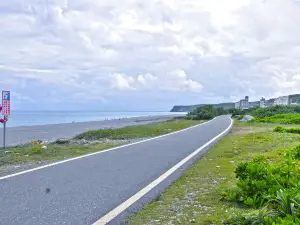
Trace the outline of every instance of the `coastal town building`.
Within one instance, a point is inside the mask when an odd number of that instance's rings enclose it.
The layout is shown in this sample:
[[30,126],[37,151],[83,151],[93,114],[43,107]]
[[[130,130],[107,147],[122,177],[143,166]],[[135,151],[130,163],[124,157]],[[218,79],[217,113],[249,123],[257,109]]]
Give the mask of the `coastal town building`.
[[245,99],[243,99],[235,103],[235,108],[240,109],[248,109],[249,107],[249,97],[247,96],[246,95]]
[[249,102],[249,108],[258,107],[260,107],[260,101],[257,101],[253,102]]
[[266,100],[266,107],[270,107],[274,105],[275,98],[274,100],[274,98],[272,99]]
[[266,106],[266,99],[262,97],[260,101],[260,106],[261,108],[265,108]]
[[288,105],[290,104],[290,100],[289,96],[282,96],[280,97],[275,99],[273,106],[274,105]]
[[288,96],[290,97],[290,104],[292,105],[296,105],[300,104],[300,94],[296,94]]

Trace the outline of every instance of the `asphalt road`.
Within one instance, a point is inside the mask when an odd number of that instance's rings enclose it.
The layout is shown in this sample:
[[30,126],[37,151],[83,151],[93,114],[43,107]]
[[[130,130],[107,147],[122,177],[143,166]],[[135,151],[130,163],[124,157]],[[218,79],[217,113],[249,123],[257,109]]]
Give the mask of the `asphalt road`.
[[[0,180],[0,224],[11,225],[27,225],[68,224],[72,225],[83,224],[92,224],[160,176],[194,151],[221,133],[230,126],[231,120],[223,115],[208,123],[177,133],[156,139],[91,156],[64,163],[5,179]],[[111,223],[119,224],[122,218],[116,219]],[[151,199],[158,195],[157,190]],[[160,187],[160,191],[166,187]]]
[[[118,128],[127,126],[138,125],[142,125],[151,123],[156,122],[161,122],[172,119],[177,116],[182,116],[179,114],[172,115],[146,116],[140,117],[129,118],[123,119],[119,119],[100,121],[83,122],[71,123],[60,124],[42,125],[33,126],[11,127],[7,127],[7,131],[6,146],[13,146],[22,144],[26,144],[31,141],[35,140],[50,141],[54,141],[60,138],[71,138],[77,135],[86,131],[107,128]],[[0,148],[3,144],[3,128],[0,128]]]

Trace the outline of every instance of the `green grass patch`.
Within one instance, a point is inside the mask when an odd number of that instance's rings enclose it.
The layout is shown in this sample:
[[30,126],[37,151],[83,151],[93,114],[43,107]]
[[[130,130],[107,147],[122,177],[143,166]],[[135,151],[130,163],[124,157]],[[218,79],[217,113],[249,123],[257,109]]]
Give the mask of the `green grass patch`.
[[[252,160],[263,161],[267,164],[271,165],[282,162],[288,149],[293,148],[299,144],[300,136],[296,134],[273,132],[275,124],[268,124],[266,127],[262,124],[257,124],[241,123],[237,122],[234,127],[231,133],[223,139],[201,159],[189,169],[185,173],[180,179],[176,181],[163,193],[153,202],[148,205],[141,211],[131,218],[129,224],[137,225],[144,224],[158,225],[165,224],[222,224],[230,218],[236,218],[240,216],[256,214],[260,211],[254,207],[245,207],[234,201],[224,201],[222,199],[226,193],[228,198],[236,199],[239,194],[239,190],[235,170],[240,163],[244,163]],[[248,199],[246,204],[251,204],[256,199]],[[294,153],[297,155],[298,151]]]
[[[43,145],[37,144],[4,149],[0,150],[0,166],[8,164],[12,164],[26,162],[54,161],[61,160],[99,151],[121,145],[119,142],[108,142],[106,143],[102,143],[86,145],[64,144],[49,144],[43,149]],[[146,125],[125,127],[120,129],[105,129],[97,131],[90,131],[78,136],[77,139],[96,140],[104,138],[113,139],[130,139],[151,137],[169,133],[193,126],[202,123],[199,121],[194,121],[184,120],[174,120],[166,122],[156,123]]]
[[274,132],[285,133],[283,132],[287,133],[291,133],[300,134],[300,128],[286,128],[279,126],[278,126],[274,128]]
[[256,118],[250,122],[269,123],[287,124],[300,124],[300,114],[279,114],[275,115],[261,118]]
[[184,129],[195,125],[200,124],[200,121],[195,121],[180,119],[182,120],[173,120],[165,122],[159,123],[150,124],[146,125],[132,126],[116,129],[104,129],[86,132],[77,136],[76,139],[97,140],[104,138],[115,139],[131,139],[136,138],[153,137],[166,134]]
[[0,151],[0,166],[8,164],[12,164],[26,162],[34,162],[45,161],[49,160],[50,161],[54,161],[61,160],[78,156],[89,153],[100,151],[109,148],[118,146],[114,144],[103,143],[103,144],[90,145],[86,146],[74,145],[55,145],[53,144],[47,145],[47,149],[43,149],[41,145],[36,145],[6,149],[6,151]]
[[300,114],[300,105],[286,105],[288,106],[280,105],[276,105],[274,106],[263,108],[251,108],[247,110],[245,110],[245,113],[249,114],[257,118],[260,118],[271,117],[275,115],[282,114]]

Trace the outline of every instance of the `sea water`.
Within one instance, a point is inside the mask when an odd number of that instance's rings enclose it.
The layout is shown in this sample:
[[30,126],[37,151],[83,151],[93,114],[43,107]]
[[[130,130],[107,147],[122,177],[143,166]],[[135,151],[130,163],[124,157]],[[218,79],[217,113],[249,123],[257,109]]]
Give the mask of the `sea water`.
[[114,112],[92,111],[19,111],[15,110],[17,111],[12,111],[12,115],[9,118],[7,125],[8,127],[25,126],[41,125],[66,123],[79,122],[98,121],[103,120],[118,119],[136,117],[143,116],[166,115],[170,115],[175,114],[170,112]]

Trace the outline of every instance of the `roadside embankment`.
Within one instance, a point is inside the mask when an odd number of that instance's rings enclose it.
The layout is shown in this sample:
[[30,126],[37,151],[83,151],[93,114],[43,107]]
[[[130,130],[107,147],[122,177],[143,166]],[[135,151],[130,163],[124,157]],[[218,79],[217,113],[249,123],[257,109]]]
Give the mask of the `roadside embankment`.
[[[154,137],[184,129],[202,123],[199,121],[192,121],[181,119],[172,119],[167,121],[148,124],[111,129],[100,129],[88,131],[78,135],[74,138],[66,139],[59,139],[52,142],[35,141],[30,144],[16,146],[0,150],[0,176],[47,164],[56,161],[61,160],[99,151],[110,148],[126,144],[128,144],[144,140],[148,138]],[[141,121],[145,122],[145,119],[140,118]],[[164,120],[168,118],[170,117],[164,117]],[[146,121],[154,121],[149,119]]]
[[[119,128],[128,126],[141,125],[147,124],[167,121],[175,118],[176,117],[183,117],[179,114],[170,115],[148,116],[119,119],[86,122],[70,123],[59,124],[43,125],[34,126],[12,127],[7,127],[7,137],[6,142],[7,146],[14,146],[18,145],[25,144],[34,140],[39,140],[52,142],[58,139],[63,138],[72,138],[77,135],[87,131],[93,130],[113,128]],[[3,130],[4,129],[0,128],[0,137],[3,135]],[[3,140],[0,138],[0,148],[3,144]]]

